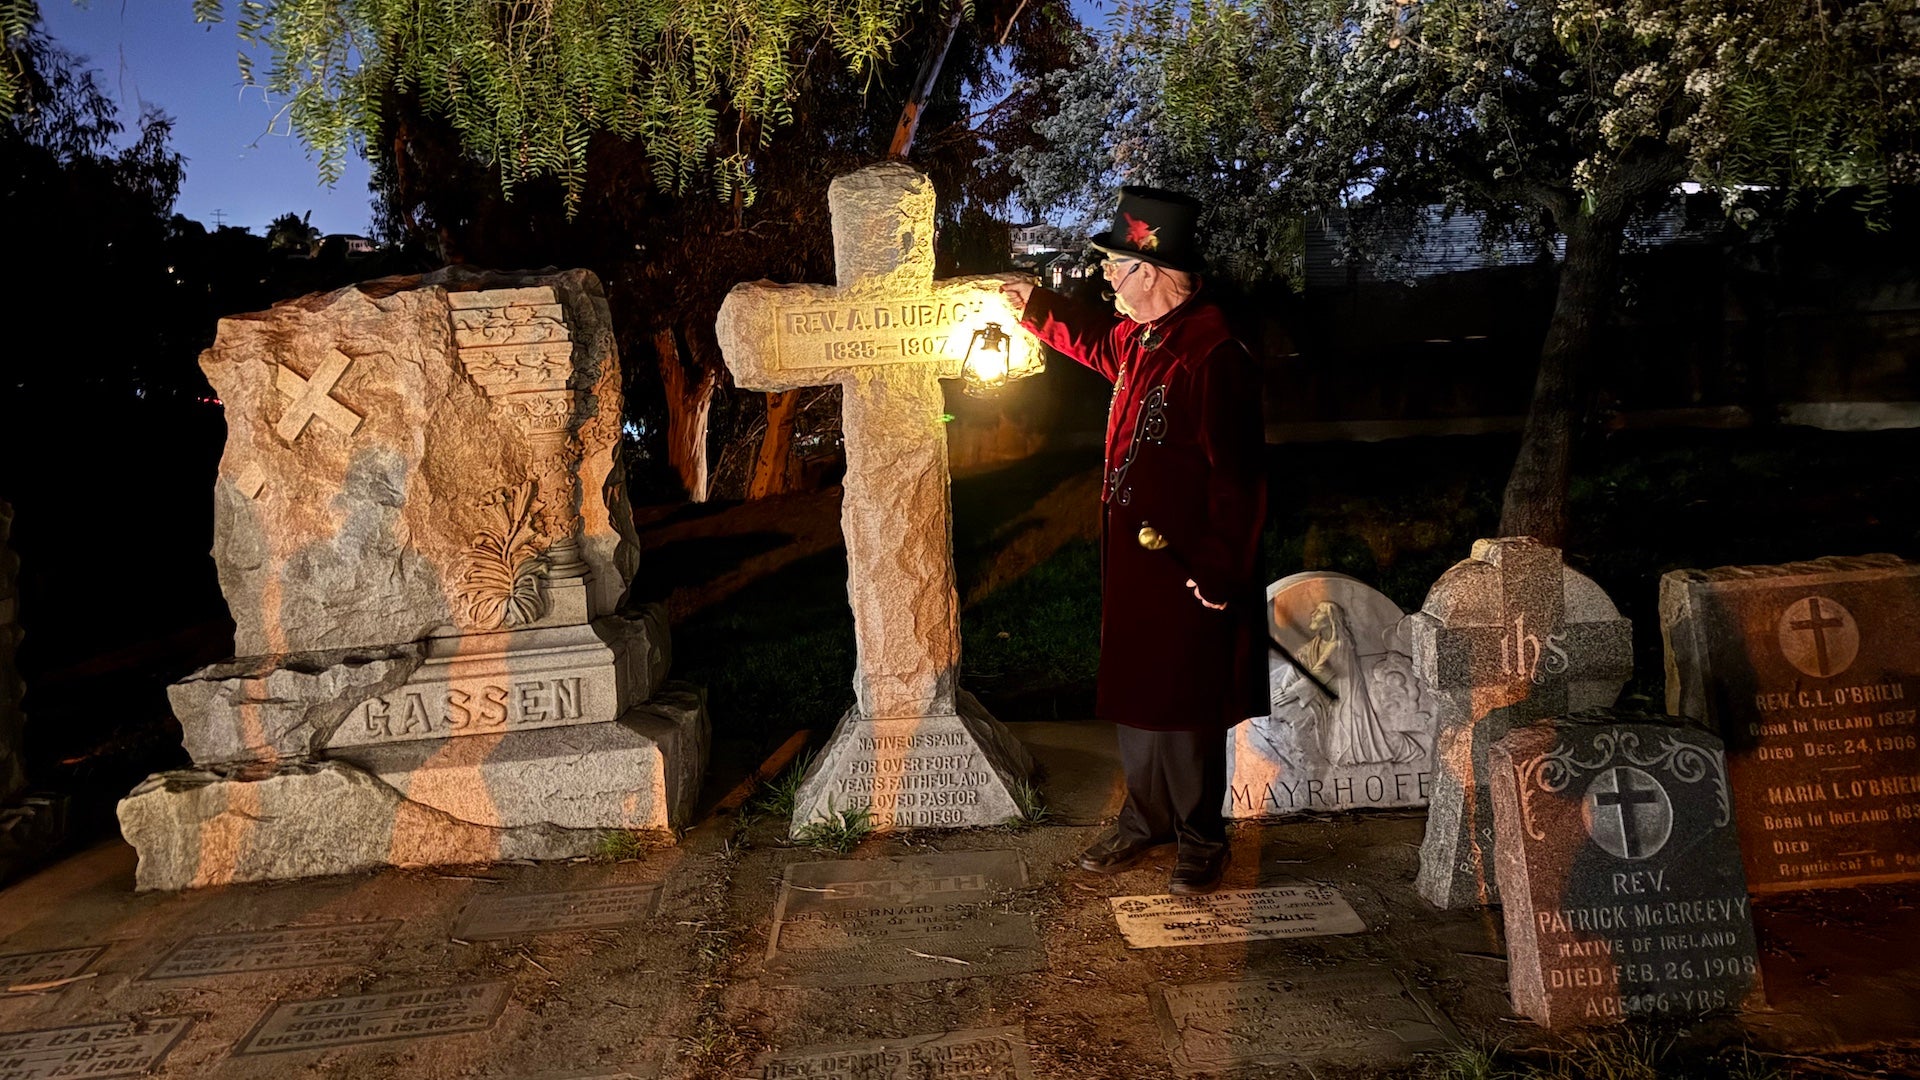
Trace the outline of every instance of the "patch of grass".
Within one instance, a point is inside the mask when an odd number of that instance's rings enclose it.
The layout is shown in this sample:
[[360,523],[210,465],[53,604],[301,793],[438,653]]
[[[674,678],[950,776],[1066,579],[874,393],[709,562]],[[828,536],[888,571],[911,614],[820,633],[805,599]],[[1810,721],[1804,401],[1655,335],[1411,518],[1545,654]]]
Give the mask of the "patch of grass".
[[1100,601],[1099,552],[1092,542],[1068,544],[1049,559],[962,614],[964,680],[967,685],[1000,693],[1028,689],[1060,687],[1093,680],[1098,666]]
[[638,859],[644,856],[651,846],[647,838],[639,833],[627,830],[609,830],[603,833],[594,855],[595,860],[612,862]]
[[1018,778],[1009,789],[1017,808],[1017,813],[1007,821],[1007,825],[1024,828],[1042,825],[1049,819],[1051,809],[1045,804],[1039,784],[1033,778]]
[[1520,1075],[1502,1063],[1495,1051],[1479,1047],[1463,1047],[1426,1057],[1418,1075],[1421,1080],[1518,1080]]
[[797,756],[789,766],[777,776],[761,785],[746,805],[741,817],[747,822],[770,818],[781,820],[790,819],[795,808],[798,789],[817,757],[818,749],[810,749]]
[[1580,1037],[1565,1049],[1553,1052],[1551,1070],[1543,1075],[1553,1080],[1657,1080],[1674,1074],[1662,1072],[1673,1046],[1671,1040],[1629,1030]]
[[839,811],[829,820],[812,822],[795,834],[798,841],[817,850],[841,854],[849,853],[874,831],[870,808],[863,807]]

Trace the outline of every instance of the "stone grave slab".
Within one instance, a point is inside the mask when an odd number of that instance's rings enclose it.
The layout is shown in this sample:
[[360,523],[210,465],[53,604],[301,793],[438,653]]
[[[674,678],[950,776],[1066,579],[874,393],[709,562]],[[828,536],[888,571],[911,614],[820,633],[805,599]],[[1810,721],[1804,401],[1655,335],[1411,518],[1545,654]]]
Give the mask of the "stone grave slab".
[[511,983],[501,980],[451,987],[276,1002],[232,1051],[237,1056],[331,1049],[362,1044],[477,1032],[491,1029],[503,1013],[510,995]]
[[103,1078],[147,1075],[158,1068],[171,1050],[185,1037],[194,1022],[188,1017],[156,1017],[137,1020],[26,1031],[0,1033],[0,1075],[12,1080],[56,1080],[67,1077]]
[[1024,1032],[1017,1027],[954,1031],[865,1043],[813,1048],[763,1055],[757,1063],[760,1080],[921,1080],[936,1077],[958,1080],[1032,1080]]
[[1268,630],[1277,647],[1269,648],[1270,713],[1233,728],[1229,741],[1229,780],[1225,814],[1245,818],[1378,807],[1425,807],[1429,797],[1438,718],[1433,696],[1415,675],[1405,616],[1389,598],[1354,578],[1335,573],[1309,572],[1289,576],[1268,586]]
[[1453,566],[1438,580],[1409,624],[1416,673],[1436,702],[1440,722],[1433,789],[1415,889],[1439,908],[1456,908],[1498,903],[1498,886],[1492,863],[1494,824],[1488,785],[1487,748],[1515,725],[1572,711],[1612,706],[1632,671],[1631,626],[1597,584],[1563,564],[1560,551],[1526,537],[1476,540],[1470,558]]
[[1117,925],[1130,948],[1180,947],[1302,937],[1339,935],[1364,932],[1367,927],[1334,887],[1299,885],[1223,891],[1197,896],[1150,895],[1109,898]]
[[106,945],[97,945],[59,949],[0,954],[0,996],[5,996],[10,992],[24,992],[14,988],[39,985],[78,976],[107,949]]
[[1756,893],[1920,879],[1920,632],[1920,565],[1887,554],[1778,565],[1675,571],[1661,578],[1660,610],[1667,669],[1667,712],[1705,722],[1725,739],[1748,887]]
[[369,963],[382,951],[403,923],[398,919],[204,934],[191,937],[175,946],[140,978],[151,981],[327,966]]
[[1044,969],[1045,955],[1030,914],[1003,910],[1003,893],[1027,885],[1025,863],[1015,851],[974,851],[871,860],[845,860],[788,864],[782,876],[767,959],[768,971],[783,985],[829,987],[876,985],[1009,974]]
[[650,916],[657,906],[661,890],[660,883],[640,883],[585,889],[512,895],[478,894],[461,910],[451,934],[454,938],[467,941],[504,939],[537,934],[570,932],[618,927],[638,922]]
[[1153,1005],[1175,1073],[1182,1076],[1255,1070],[1264,1077],[1289,1067],[1324,1076],[1345,1075],[1357,1067],[1403,1065],[1419,1053],[1441,1050],[1458,1042],[1458,1032],[1431,1000],[1390,969],[1348,969],[1267,978],[1255,978],[1156,989]]
[[[728,293],[715,324],[722,353],[738,387],[775,391],[837,383],[841,388],[846,457],[842,521],[849,566],[848,590],[856,634],[855,700],[797,793],[792,832],[850,810],[865,810],[877,829],[999,825],[1018,810],[1011,788],[1032,772],[1028,753],[984,709],[958,691],[960,636],[951,539],[950,481],[941,377],[958,377],[975,332],[992,322],[1006,329],[1018,322],[998,290],[1011,274],[934,280],[935,188],[930,178],[899,162],[886,162],[833,179],[828,192],[835,252],[836,285],[746,283]],[[1014,333],[1004,345],[1011,368],[1031,366],[1038,345]]]
[[1691,1018],[1739,1008],[1758,987],[1756,946],[1721,742],[1705,732],[1660,718],[1601,710],[1538,722],[1512,730],[1490,749],[1497,854],[1514,1009],[1541,1024],[1557,1028],[1604,1025],[1632,1017]]

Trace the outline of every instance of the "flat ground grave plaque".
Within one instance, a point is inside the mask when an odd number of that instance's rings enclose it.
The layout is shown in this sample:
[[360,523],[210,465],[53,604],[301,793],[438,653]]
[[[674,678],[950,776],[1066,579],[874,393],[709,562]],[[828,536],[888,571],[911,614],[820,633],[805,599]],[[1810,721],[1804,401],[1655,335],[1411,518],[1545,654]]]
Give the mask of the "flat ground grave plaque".
[[960,1031],[850,1045],[809,1048],[760,1058],[761,1080],[919,1080],[934,1077],[955,1080],[1031,1080],[1025,1035],[1018,1027]]
[[503,980],[461,986],[276,1002],[233,1051],[236,1056],[325,1049],[367,1043],[476,1032],[491,1029],[505,1009],[511,985]]
[[592,889],[513,895],[480,894],[463,908],[451,935],[460,940],[493,940],[533,934],[571,932],[622,926],[642,920],[654,912],[661,889],[660,883],[642,883]]
[[1724,739],[1748,888],[1756,893],[1920,879],[1920,632],[1920,566],[1887,554],[1786,564],[1668,572],[1660,582],[1660,614],[1666,652],[1668,712],[1704,721]]
[[1030,914],[1006,911],[996,901],[1002,891],[1026,886],[1026,870],[1017,851],[976,851],[883,859],[798,863],[787,865],[777,902],[767,964],[784,985],[821,987],[872,985],[1008,974],[1043,969],[1046,960]]
[[367,963],[382,949],[402,924],[399,919],[205,934],[182,941],[141,978],[149,981],[325,966]]
[[149,1019],[18,1032],[0,1033],[0,1076],[8,1080],[51,1080],[68,1077],[102,1078],[144,1075],[155,1069],[192,1026],[190,1017],[162,1017]]
[[31,992],[15,988],[35,986],[77,976],[105,951],[106,945],[98,945],[0,955],[0,997],[13,993]]
[[1346,1075],[1359,1067],[1406,1063],[1418,1053],[1442,1049],[1459,1039],[1453,1026],[1423,993],[1406,985],[1392,970],[1372,969],[1305,974],[1294,977],[1258,978],[1165,988],[1154,993],[1154,1007],[1175,1072],[1182,1076],[1259,1068],[1264,1076],[1277,1067],[1329,1068],[1319,1075]]
[[1258,940],[1362,933],[1367,927],[1335,888],[1303,885],[1227,891],[1195,896],[1151,895],[1110,898],[1116,921],[1130,948],[1174,947],[1244,942]]

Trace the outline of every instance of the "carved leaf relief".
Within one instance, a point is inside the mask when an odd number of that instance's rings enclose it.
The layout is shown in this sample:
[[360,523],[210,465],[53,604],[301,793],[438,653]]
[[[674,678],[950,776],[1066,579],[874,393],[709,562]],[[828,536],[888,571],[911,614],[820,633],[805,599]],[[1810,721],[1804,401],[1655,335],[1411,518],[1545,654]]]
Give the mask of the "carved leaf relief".
[[551,542],[539,525],[542,506],[537,494],[537,482],[530,480],[517,487],[496,491],[482,504],[498,520],[480,528],[470,548],[462,556],[460,570],[460,596],[463,627],[475,630],[497,630],[529,625],[546,613],[545,580],[550,566],[545,553]]

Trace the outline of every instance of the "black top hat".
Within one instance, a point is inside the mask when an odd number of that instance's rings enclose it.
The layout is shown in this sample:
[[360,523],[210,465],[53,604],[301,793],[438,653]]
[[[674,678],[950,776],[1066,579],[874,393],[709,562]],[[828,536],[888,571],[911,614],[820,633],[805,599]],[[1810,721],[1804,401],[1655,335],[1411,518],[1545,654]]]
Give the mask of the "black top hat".
[[1110,233],[1091,242],[1092,247],[1110,256],[1138,259],[1179,271],[1196,272],[1202,268],[1195,227],[1201,209],[1198,201],[1182,193],[1143,187],[1121,187],[1119,203]]

